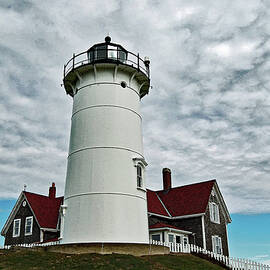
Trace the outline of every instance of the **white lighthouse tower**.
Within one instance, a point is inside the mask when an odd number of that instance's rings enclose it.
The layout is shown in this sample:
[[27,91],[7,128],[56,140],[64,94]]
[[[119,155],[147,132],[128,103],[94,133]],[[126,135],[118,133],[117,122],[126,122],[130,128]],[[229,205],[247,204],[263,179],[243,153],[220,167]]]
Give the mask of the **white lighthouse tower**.
[[149,59],[142,60],[139,56],[128,51],[118,44],[111,43],[111,37],[106,37],[104,42],[95,45],[85,52],[73,56],[64,67],[64,86],[67,93],[73,97],[73,104],[72,121],[64,201],[62,208],[61,229],[62,243],[149,243],[146,194],[144,174],[146,163],[143,156],[142,133],[141,127],[142,123],[140,108],[140,99],[148,93],[150,83],[149,72]]

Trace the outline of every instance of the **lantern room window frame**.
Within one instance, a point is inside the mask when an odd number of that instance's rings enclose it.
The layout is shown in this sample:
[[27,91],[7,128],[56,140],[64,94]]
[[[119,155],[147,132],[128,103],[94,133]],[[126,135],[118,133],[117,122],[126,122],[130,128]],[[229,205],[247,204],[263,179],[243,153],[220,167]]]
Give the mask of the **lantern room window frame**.
[[93,46],[87,51],[88,59],[90,63],[102,60],[103,61],[107,59],[109,60],[113,60],[118,61],[122,63],[125,63],[127,59],[128,51],[127,51],[120,45],[112,43],[102,43]]

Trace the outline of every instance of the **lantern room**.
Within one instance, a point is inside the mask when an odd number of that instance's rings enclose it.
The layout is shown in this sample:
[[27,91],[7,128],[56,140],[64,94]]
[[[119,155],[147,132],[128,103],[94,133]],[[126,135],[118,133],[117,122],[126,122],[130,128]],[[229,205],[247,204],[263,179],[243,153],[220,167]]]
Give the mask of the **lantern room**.
[[111,39],[108,35],[105,39],[105,43],[102,43],[96,44],[90,48],[87,52],[88,56],[88,60],[91,62],[95,62],[100,61],[104,62],[104,60],[114,61],[118,61],[122,63],[125,63],[127,59],[127,55],[128,53],[121,45],[113,43],[111,43]]

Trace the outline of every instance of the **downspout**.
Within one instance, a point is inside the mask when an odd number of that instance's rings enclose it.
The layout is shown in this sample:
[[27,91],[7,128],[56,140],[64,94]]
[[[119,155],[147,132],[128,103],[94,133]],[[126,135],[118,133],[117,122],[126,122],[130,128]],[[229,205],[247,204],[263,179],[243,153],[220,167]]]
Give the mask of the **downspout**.
[[202,217],[202,229],[203,243],[203,249],[206,249],[206,243],[205,228],[205,223],[204,214]]

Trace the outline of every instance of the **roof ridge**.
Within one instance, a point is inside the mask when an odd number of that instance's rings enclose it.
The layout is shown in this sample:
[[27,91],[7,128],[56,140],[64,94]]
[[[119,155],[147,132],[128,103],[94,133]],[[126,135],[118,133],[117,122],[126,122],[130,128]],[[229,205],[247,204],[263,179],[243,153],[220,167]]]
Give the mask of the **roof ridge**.
[[[50,199],[48,198],[53,199],[48,196],[41,194],[31,192],[25,191],[22,192],[26,195],[29,194],[37,196],[41,196],[45,198],[47,198]],[[57,197],[52,198],[54,199],[60,199],[64,198],[64,196],[61,196]]]
[[[195,183],[189,184],[184,185],[176,187],[173,187],[169,190],[181,188],[185,187],[190,186],[201,184],[209,182],[216,182],[216,179],[211,179],[213,180],[208,180]],[[153,191],[156,192],[165,191],[162,189],[161,190]]]
[[25,191],[22,192],[25,194],[29,194],[33,195],[40,196],[48,198],[50,197],[48,196],[36,193]]

